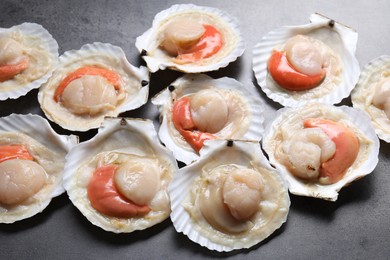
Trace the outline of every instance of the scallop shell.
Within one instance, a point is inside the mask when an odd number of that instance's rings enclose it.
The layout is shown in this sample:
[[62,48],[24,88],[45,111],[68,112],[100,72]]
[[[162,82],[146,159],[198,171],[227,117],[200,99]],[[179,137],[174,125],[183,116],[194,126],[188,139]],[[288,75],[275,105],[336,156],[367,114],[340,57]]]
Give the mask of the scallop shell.
[[[325,200],[336,201],[338,197],[338,192],[346,185],[371,173],[375,168],[378,162],[379,146],[379,141],[369,121],[369,118],[360,110],[345,106],[338,107],[322,104],[308,104],[298,108],[284,108],[279,110],[275,120],[267,125],[262,143],[262,147],[268,155],[270,163],[279,170],[288,183],[290,193],[298,195],[323,199]],[[304,119],[309,117],[330,119],[331,120],[340,122],[348,126],[357,135],[360,145],[358,156],[353,164],[347,171],[342,179],[333,184],[327,185],[323,185],[319,183],[306,183],[296,177],[281,163],[275,157],[274,151],[280,142],[280,137],[276,137],[279,135],[282,128],[288,129],[289,133],[293,134],[295,129],[302,129],[302,123]]]
[[[64,186],[71,201],[91,223],[107,231],[118,233],[126,233],[147,228],[163,221],[170,215],[170,203],[167,190],[169,182],[178,169],[177,163],[170,152],[160,144],[152,121],[148,120],[117,118],[106,118],[102,125],[98,130],[98,134],[91,139],[76,146],[67,154],[66,161],[64,179]],[[88,163],[99,154],[104,152],[110,152],[158,159],[163,170],[161,184],[162,189],[159,193],[159,199],[164,202],[164,209],[156,210],[152,210],[143,217],[136,217],[127,219],[121,218],[110,217],[100,213],[92,207],[87,195],[86,187],[92,175],[85,171],[79,173],[78,169],[88,169]]]
[[[201,159],[188,166],[181,168],[169,186],[169,191],[172,202],[171,206],[172,208],[171,219],[176,230],[185,234],[193,241],[211,250],[222,251],[229,251],[251,247],[267,238],[285,222],[289,211],[290,201],[287,189],[286,184],[278,172],[273,168],[269,164],[262,152],[258,142],[233,141],[219,140],[209,140],[205,142],[205,146],[201,151]],[[207,221],[200,219],[199,221],[192,219],[197,213],[190,213],[186,208],[191,207],[191,199],[192,193],[191,188],[196,181],[203,173],[213,169],[222,165],[238,165],[256,170],[260,172],[266,181],[264,186],[268,188],[262,194],[263,201],[260,204],[260,212],[255,213],[255,217],[250,220],[254,222],[254,227],[245,233],[233,234],[227,234],[219,231],[211,227]]]
[[[349,95],[358,80],[360,72],[359,64],[355,56],[358,35],[356,31],[344,25],[334,21],[319,14],[312,14],[310,17],[310,23],[298,26],[286,26],[270,32],[253,48],[253,69],[257,82],[268,97],[286,107],[296,107],[311,102],[315,102],[329,104],[336,104]],[[342,64],[342,73],[340,82],[335,82],[328,88],[324,88],[324,83],[312,89],[304,91],[291,91],[285,90],[275,84],[271,84],[272,80],[267,70],[267,63],[274,47],[283,44],[290,38],[299,34],[307,35],[323,42],[333,50],[340,57]]]
[[388,76],[390,76],[390,56],[384,55],[370,61],[364,68],[360,76],[359,81],[352,93],[352,102],[354,107],[362,110],[366,112],[371,120],[371,122],[379,138],[390,144],[390,122],[386,115],[384,114],[383,110],[379,109],[372,104],[372,99],[375,91],[375,84],[381,77],[383,73],[387,73]]
[[[136,47],[139,51],[146,62],[148,67],[151,72],[155,72],[160,69],[164,70],[164,69],[168,68],[188,73],[197,73],[217,70],[226,66],[242,55],[245,49],[245,43],[242,35],[240,31],[238,23],[236,19],[223,11],[212,7],[197,6],[192,4],[182,4],[178,5],[174,5],[169,8],[158,13],[154,18],[152,27],[136,39]],[[212,20],[219,24],[229,38],[222,50],[218,51],[221,55],[217,54],[210,57],[199,62],[181,65],[174,63],[171,57],[164,53],[165,52],[158,48],[157,40],[161,25],[165,23],[169,19],[174,16],[182,14],[186,15],[192,13],[199,13],[210,18]]]
[[[171,119],[171,109],[173,102],[173,95],[178,99],[183,96],[195,93],[210,86],[213,86],[219,89],[238,92],[236,96],[240,96],[245,99],[250,115],[250,121],[246,133],[234,134],[228,133],[224,135],[220,135],[216,134],[219,139],[225,139],[260,140],[264,129],[263,124],[264,120],[263,111],[263,104],[256,90],[253,86],[245,86],[236,80],[227,77],[215,79],[203,74],[189,74],[178,79],[167,88],[152,98],[152,103],[158,107],[162,118],[159,134],[160,139],[173,153],[176,159],[187,164],[198,159],[200,155],[187,143],[186,143],[174,126]],[[244,127],[242,125],[235,127]],[[175,90],[171,91],[172,87]]]
[[[141,66],[140,68],[135,67],[127,61],[125,54],[121,48],[105,43],[84,44],[80,50],[73,50],[65,52],[59,59],[59,64],[46,84],[41,87],[38,96],[38,100],[46,116],[52,121],[58,124],[65,129],[76,131],[86,131],[94,128],[98,128],[106,116],[114,117],[123,112],[135,109],[143,105],[147,102],[149,91],[149,73],[146,67]],[[80,116],[73,114],[53,99],[56,88],[66,75],[83,66],[98,64],[116,71],[120,75],[124,81],[126,96],[115,109],[93,116]]]
[[[46,70],[39,71],[39,75],[38,77],[31,75],[34,71],[28,68],[19,75],[10,80],[5,81],[0,83],[0,100],[15,99],[26,94],[33,89],[39,88],[42,84],[46,82],[51,75],[54,68],[58,62],[58,45],[56,41],[48,31],[39,24],[31,23],[22,23],[24,24],[17,25],[10,28],[0,28],[0,37],[5,36],[9,36],[19,39],[16,41],[21,41],[24,48],[28,55],[37,55],[37,49],[41,52],[44,52],[47,56],[47,60],[37,59],[36,64],[40,69],[47,67]],[[36,45],[37,48],[31,48],[31,45]],[[29,46],[25,46],[25,44],[29,44]]]
[[[0,223],[10,223],[31,217],[41,212],[47,207],[51,200],[53,198],[61,194],[65,191],[62,185],[62,170],[65,163],[65,156],[70,149],[72,147],[78,142],[78,138],[73,135],[67,136],[57,134],[51,127],[47,120],[37,115],[29,114],[25,115],[12,114],[6,117],[0,118],[0,139],[3,134],[13,133],[22,135],[21,140],[32,142],[37,148],[42,146],[55,153],[55,160],[49,163],[53,165],[59,162],[61,165],[61,171],[57,172],[52,170],[46,170],[50,177],[50,183],[44,188],[36,194],[34,196],[34,200],[29,204],[16,206],[8,210],[4,207],[0,205]],[[43,156],[44,150],[40,149],[40,153],[35,156]],[[30,137],[34,140],[29,141]]]

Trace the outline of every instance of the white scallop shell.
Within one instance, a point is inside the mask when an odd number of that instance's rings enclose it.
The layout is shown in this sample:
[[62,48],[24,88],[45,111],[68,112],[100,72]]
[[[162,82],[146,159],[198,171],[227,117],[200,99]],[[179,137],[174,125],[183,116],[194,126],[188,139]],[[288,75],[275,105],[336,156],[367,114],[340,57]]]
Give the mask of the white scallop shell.
[[[26,37],[26,41],[30,43],[39,44],[47,53],[48,58],[50,62],[48,70],[43,75],[36,79],[30,82],[20,83],[19,84],[17,80],[13,79],[0,83],[0,100],[13,99],[26,95],[30,90],[38,88],[47,81],[58,62],[58,45],[56,41],[48,31],[40,25],[35,23],[22,23],[24,24],[17,25],[10,28],[0,28],[0,37],[4,35],[9,35],[15,33],[19,33]],[[30,46],[23,46],[27,48],[33,48]]]
[[375,90],[375,84],[380,80],[382,72],[387,72],[390,76],[390,56],[386,55],[383,55],[370,61],[363,69],[358,82],[356,86],[351,95],[352,101],[354,107],[358,108],[367,113],[376,132],[379,138],[383,140],[388,143],[390,143],[390,122],[384,112],[377,108],[372,104],[372,100]]
[[107,231],[118,233],[127,233],[132,231],[145,229],[159,223],[168,218],[170,212],[169,203],[166,210],[154,211],[152,210],[143,217],[139,217],[127,219],[106,216],[100,213],[92,207],[87,196],[87,192],[82,183],[89,183],[89,177],[82,174],[77,175],[77,170],[88,162],[92,158],[98,154],[104,152],[116,152],[144,157],[145,156],[158,158],[160,164],[166,166],[168,178],[161,181],[161,186],[164,188],[162,196],[168,196],[168,185],[171,179],[178,169],[177,163],[170,151],[161,145],[159,141],[152,121],[140,119],[110,118],[106,118],[101,126],[98,130],[98,134],[91,139],[76,146],[69,152],[66,158],[64,177],[64,186],[71,201],[91,223]]
[[[38,100],[46,116],[52,121],[58,124],[65,129],[76,131],[86,131],[94,128],[98,128],[103,121],[105,116],[114,117],[123,112],[135,109],[145,104],[147,101],[149,93],[149,73],[146,67],[137,68],[129,63],[123,50],[119,47],[109,44],[96,42],[96,43],[83,45],[80,50],[71,50],[66,52],[60,56],[58,65],[46,84],[41,87],[38,96]],[[54,93],[58,85],[67,74],[72,72],[80,67],[94,64],[101,64],[109,67],[113,70],[120,74],[122,78],[126,77],[126,82],[124,86],[126,93],[125,99],[113,110],[94,116],[78,116],[73,114],[58,103],[53,100]]]
[[[200,152],[201,158],[192,164],[184,167],[180,169],[169,186],[169,191],[171,199],[171,209],[172,207],[171,219],[176,230],[186,235],[193,241],[211,250],[222,251],[230,251],[245,248],[249,248],[265,239],[281,226],[286,221],[289,210],[290,200],[287,189],[286,184],[278,171],[271,167],[261,150],[258,142],[237,141],[233,141],[233,145],[227,145],[227,140],[209,140],[205,142],[205,146]],[[208,236],[208,232],[203,231],[205,227],[194,221],[189,213],[182,205],[189,203],[191,188],[194,182],[201,174],[203,169],[207,168],[210,169],[227,164],[235,164],[259,170],[262,175],[270,176],[277,185],[268,188],[273,199],[260,202],[260,207],[265,211],[259,216],[268,215],[264,212],[272,213],[270,218],[265,220],[260,220],[256,216],[255,227],[247,233],[243,234],[233,235],[225,234],[212,228],[212,235]],[[268,181],[265,186],[269,185]]]
[[[137,38],[135,44],[142,56],[144,50],[147,54],[141,57],[145,60],[150,71],[155,72],[160,69],[164,70],[164,69],[168,68],[188,73],[197,73],[217,70],[226,66],[242,55],[245,49],[245,43],[239,28],[238,22],[236,19],[225,12],[216,8],[202,6],[198,6],[191,4],[178,4],[172,6],[169,8],[158,13],[154,18],[152,27],[143,34]],[[200,13],[209,16],[216,21],[220,22],[223,27],[229,30],[229,51],[216,60],[213,60],[213,56],[202,61],[202,64],[197,63],[180,65],[173,62],[172,58],[159,49],[156,40],[158,36],[160,25],[173,16],[179,13],[193,13]]]
[[[226,77],[217,79],[213,79],[205,74],[188,74],[178,79],[171,84],[175,89],[174,93],[179,91],[183,94],[178,95],[178,99],[182,95],[186,95],[198,92],[206,87],[212,86],[220,89],[237,91],[238,95],[244,97],[249,108],[250,118],[249,128],[246,133],[241,136],[236,136],[220,137],[223,139],[228,139],[255,140],[259,141],[261,139],[264,129],[263,124],[264,120],[263,111],[264,111],[263,104],[254,86],[245,86],[234,79]],[[170,114],[171,114],[172,100],[172,93],[167,86],[167,88],[152,98],[152,103],[158,107],[162,121],[159,130],[159,135],[160,139],[173,153],[176,159],[185,163],[188,164],[198,159],[199,155],[191,146],[183,141],[179,143],[172,133],[180,135],[173,125]]]
[[[78,143],[78,138],[73,135],[68,136],[57,134],[51,127],[47,120],[37,115],[28,114],[26,115],[12,114],[6,117],[0,118],[0,136],[4,133],[10,132],[15,133],[20,133],[29,136],[51,151],[57,153],[58,161],[62,160],[63,165],[65,162],[65,156],[70,149]],[[52,173],[54,177],[50,184],[49,188],[45,188],[45,191],[39,195],[39,201],[34,202],[33,204],[15,207],[11,212],[6,212],[3,207],[0,206],[0,223],[10,223],[31,217],[43,211],[54,197],[58,196],[65,191],[62,185],[62,171],[60,172]]]
[[[318,198],[332,201],[336,201],[338,197],[338,192],[346,185],[371,173],[375,168],[378,162],[379,146],[379,141],[371,125],[368,117],[362,111],[347,106],[335,107],[330,105],[320,104],[308,104],[298,108],[283,108],[278,111],[275,120],[269,123],[266,127],[262,144],[263,149],[268,155],[270,163],[279,170],[288,183],[290,193],[297,195]],[[306,183],[297,178],[281,163],[275,157],[275,136],[282,125],[289,124],[289,120],[303,121],[303,119],[308,117],[321,118],[327,118],[336,121],[342,122],[355,132],[360,142],[360,149],[365,149],[364,151],[360,151],[358,156],[353,165],[347,171],[343,178],[334,184],[324,185],[317,183]],[[288,126],[292,134],[294,130],[294,126]]]
[[[335,104],[341,102],[341,100],[349,95],[358,80],[360,72],[360,67],[355,55],[358,36],[357,32],[350,28],[335,21],[333,28],[328,25],[332,20],[316,13],[310,16],[310,23],[298,26],[286,26],[270,32],[253,48],[253,69],[257,82],[268,97],[286,107],[296,107],[311,102],[315,102],[329,104]],[[342,75],[342,79],[336,87],[327,92],[322,93],[321,85],[315,88],[304,91],[288,91],[276,86],[266,85],[268,72],[267,69],[267,63],[274,47],[284,43],[290,38],[298,34],[303,34],[322,41],[334,51],[341,59],[343,68]]]

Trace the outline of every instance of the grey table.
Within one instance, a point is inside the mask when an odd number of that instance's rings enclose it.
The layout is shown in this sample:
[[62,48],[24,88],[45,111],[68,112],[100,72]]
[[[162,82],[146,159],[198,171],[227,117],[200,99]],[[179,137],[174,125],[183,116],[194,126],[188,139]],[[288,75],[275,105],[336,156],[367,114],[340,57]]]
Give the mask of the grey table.
[[[364,259],[368,258],[385,259],[390,257],[390,175],[388,171],[390,145],[381,141],[379,164],[372,174],[343,189],[336,203],[303,197],[291,196],[291,206],[287,223],[267,240],[251,249],[224,253],[212,252],[192,242],[185,236],[176,232],[169,219],[149,229],[128,234],[115,234],[104,231],[94,226],[74,207],[65,193],[54,199],[46,210],[32,218],[9,225],[0,224],[0,259],[179,259],[228,257],[232,259]],[[383,54],[389,54],[390,38],[390,2],[385,0],[371,1],[357,0],[335,1],[278,0],[274,1],[207,1],[193,0],[193,4],[213,6],[224,10],[239,19],[247,47],[244,55],[226,68],[208,74],[215,78],[224,76],[233,77],[245,84],[255,82],[251,65],[253,46],[269,31],[283,25],[295,25],[307,23],[310,13],[318,12],[352,27],[358,31],[359,37],[356,55],[362,67],[370,60]],[[149,0],[119,1],[64,1],[23,1],[1,0],[0,5],[0,27],[8,27],[25,22],[35,22],[43,25],[58,42],[60,54],[71,49],[79,49],[84,43],[107,42],[122,47],[131,63],[137,66],[144,64],[134,46],[136,37],[149,28],[156,13],[174,4],[187,1],[153,1]],[[37,101],[37,89],[18,99],[0,102],[0,117],[12,113],[34,113],[44,116]],[[151,75],[150,96],[154,95],[182,74],[174,71],[160,71]],[[134,111],[122,114],[121,116],[150,118],[158,124],[158,111],[149,101],[146,105]],[[280,106],[267,98],[259,88],[258,93],[264,101],[266,123],[271,120]],[[81,141],[89,139],[96,131],[80,133]],[[68,132],[53,124],[55,131],[63,134]],[[352,105],[348,97],[341,104]]]

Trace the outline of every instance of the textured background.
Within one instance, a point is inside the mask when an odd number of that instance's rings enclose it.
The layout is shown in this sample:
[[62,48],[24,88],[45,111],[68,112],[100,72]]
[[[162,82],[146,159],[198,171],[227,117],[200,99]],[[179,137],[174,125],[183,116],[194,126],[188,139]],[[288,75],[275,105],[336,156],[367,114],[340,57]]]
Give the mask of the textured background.
[[[192,242],[185,236],[176,232],[169,219],[162,223],[149,229],[128,234],[112,234],[94,226],[72,205],[65,194],[54,199],[46,210],[32,218],[9,225],[0,224],[0,259],[162,259],[216,258],[228,257],[232,259],[284,259],[364,259],[368,258],[383,259],[390,257],[390,186],[389,163],[390,145],[381,141],[379,164],[372,174],[354,183],[341,191],[338,201],[333,203],[314,199],[291,196],[291,206],[288,221],[266,241],[250,249],[225,253],[212,252]],[[297,25],[307,23],[310,13],[318,12],[354,28],[359,34],[356,56],[362,68],[369,60],[384,54],[389,54],[390,38],[390,22],[388,16],[390,9],[390,2],[385,0],[377,1],[352,0],[344,1],[313,1],[295,0],[253,1],[191,1],[195,4],[212,6],[225,10],[239,20],[247,46],[244,55],[226,68],[208,74],[213,77],[233,77],[245,84],[255,84],[266,106],[265,120],[269,123],[280,106],[267,98],[255,83],[251,66],[252,48],[267,32],[283,25]],[[149,0],[127,1],[43,1],[19,1],[1,0],[0,5],[0,26],[5,28],[25,22],[34,22],[43,25],[58,42],[60,54],[71,49],[79,49],[84,43],[107,42],[122,47],[126,53],[130,63],[137,66],[144,65],[134,46],[136,38],[149,28],[156,13],[176,3],[189,3],[185,1],[153,1]],[[33,113],[43,115],[37,100],[37,89],[18,99],[0,102],[0,117],[15,113]],[[160,71],[151,75],[150,93],[151,97],[182,74],[171,71]],[[145,106],[121,116],[150,118],[158,122],[157,109],[148,102]],[[94,135],[95,131],[80,133],[82,141]],[[68,132],[53,124],[54,129],[61,134]],[[341,102],[350,106],[350,97]]]

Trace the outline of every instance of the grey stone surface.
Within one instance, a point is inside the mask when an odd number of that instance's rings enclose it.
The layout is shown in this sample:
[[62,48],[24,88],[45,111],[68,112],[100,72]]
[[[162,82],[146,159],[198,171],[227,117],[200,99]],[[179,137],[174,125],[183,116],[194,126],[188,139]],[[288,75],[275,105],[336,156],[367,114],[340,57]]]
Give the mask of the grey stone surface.
[[[94,226],[74,207],[65,194],[54,199],[46,210],[32,218],[9,225],[0,224],[0,259],[179,259],[218,258],[227,257],[231,259],[385,259],[390,258],[390,186],[389,163],[390,145],[381,141],[378,166],[372,174],[354,183],[341,191],[338,201],[334,203],[292,195],[290,212],[287,223],[264,242],[250,249],[224,253],[212,252],[192,242],[185,236],[176,232],[169,219],[162,223],[149,229],[128,234],[115,234],[106,232]],[[207,73],[213,77],[233,77],[245,84],[255,84],[251,63],[253,46],[269,31],[283,25],[296,25],[306,23],[311,13],[318,12],[352,27],[360,34],[356,54],[362,68],[369,60],[384,54],[389,54],[390,38],[390,23],[389,18],[390,2],[385,0],[369,1],[360,0],[330,1],[279,0],[271,1],[260,0],[240,1],[211,1],[193,0],[194,4],[213,6],[224,10],[238,18],[247,44],[246,51],[240,59],[220,71]],[[149,28],[156,13],[174,4],[188,2],[167,0],[161,1],[144,0],[126,1],[79,1],[75,0],[43,1],[1,0],[0,5],[0,27],[8,27],[25,22],[35,22],[44,26],[58,42],[60,54],[71,49],[79,49],[83,44],[97,41],[111,43],[123,48],[130,62],[137,66],[144,64],[134,46],[136,38]],[[0,101],[0,117],[15,113],[33,113],[43,115],[37,100],[37,91],[35,90],[16,100]],[[154,95],[182,74],[171,71],[160,71],[151,75],[150,96]],[[123,116],[148,118],[158,122],[158,111],[149,103],[134,111],[122,114]],[[259,88],[258,93],[264,101],[266,122],[272,120],[279,105],[269,100]],[[82,141],[89,139],[95,132],[80,133]],[[56,132],[69,133],[53,124]],[[350,97],[341,102],[350,106]]]

